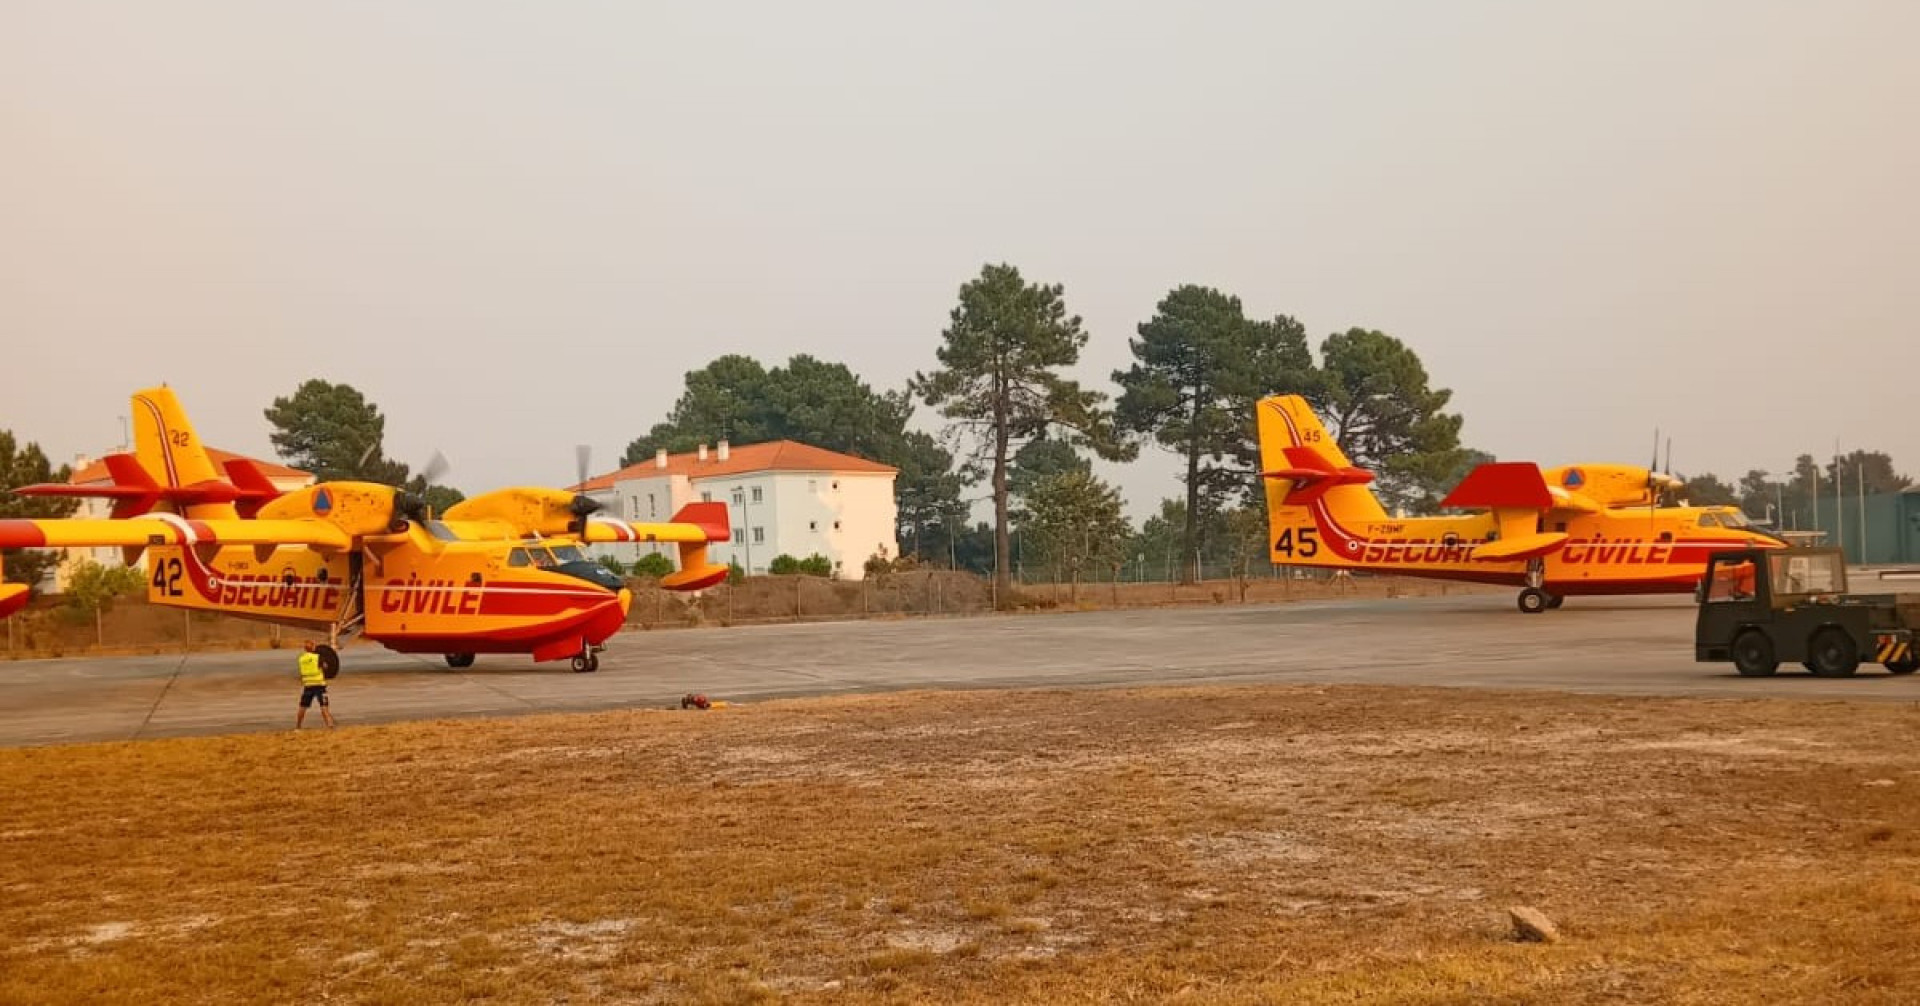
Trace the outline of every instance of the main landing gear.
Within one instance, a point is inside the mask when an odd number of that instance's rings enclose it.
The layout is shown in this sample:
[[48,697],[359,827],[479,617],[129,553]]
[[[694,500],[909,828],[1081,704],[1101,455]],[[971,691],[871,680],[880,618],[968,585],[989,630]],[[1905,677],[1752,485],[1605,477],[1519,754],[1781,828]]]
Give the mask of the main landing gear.
[[587,645],[580,654],[572,658],[572,670],[577,673],[588,673],[597,671],[599,667],[598,649]]
[[1534,614],[1550,609],[1558,609],[1564,604],[1564,597],[1552,594],[1544,590],[1544,559],[1534,559],[1529,561],[1527,568],[1525,586],[1518,597],[1518,606],[1521,613]]
[[470,667],[475,663],[476,655],[472,653],[450,653],[443,656],[449,668],[462,669]]

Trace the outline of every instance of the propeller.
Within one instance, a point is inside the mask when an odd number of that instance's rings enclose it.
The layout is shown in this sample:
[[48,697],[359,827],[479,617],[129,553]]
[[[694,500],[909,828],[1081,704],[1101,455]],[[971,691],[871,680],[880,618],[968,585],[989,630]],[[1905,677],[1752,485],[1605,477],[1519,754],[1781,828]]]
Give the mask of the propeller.
[[584,487],[589,477],[591,449],[589,445],[580,444],[575,447],[577,479],[575,483],[576,493],[568,506],[569,511],[576,519],[569,523],[569,532],[585,535],[586,521],[590,515],[603,509],[603,504],[584,493]]
[[[428,504],[423,495],[414,492],[404,485],[396,487],[394,500],[395,517],[415,521],[425,520],[428,515]],[[426,465],[414,478],[424,487],[433,486],[449,469],[449,463],[444,454],[436,449]]]

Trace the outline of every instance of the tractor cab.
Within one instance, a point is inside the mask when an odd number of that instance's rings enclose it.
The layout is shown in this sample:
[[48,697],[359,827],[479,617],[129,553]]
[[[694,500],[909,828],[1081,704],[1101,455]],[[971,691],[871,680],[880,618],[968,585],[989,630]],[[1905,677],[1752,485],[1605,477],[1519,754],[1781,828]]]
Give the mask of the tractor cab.
[[1913,629],[1898,598],[1891,595],[1849,595],[1845,552],[1835,547],[1793,547],[1782,549],[1741,549],[1713,554],[1697,590],[1695,659],[1704,662],[1729,661],[1744,676],[1771,676],[1782,662],[1798,662],[1817,675],[1835,677],[1851,675],[1863,661],[1881,663],[1893,674],[1908,674],[1920,665],[1913,652]]

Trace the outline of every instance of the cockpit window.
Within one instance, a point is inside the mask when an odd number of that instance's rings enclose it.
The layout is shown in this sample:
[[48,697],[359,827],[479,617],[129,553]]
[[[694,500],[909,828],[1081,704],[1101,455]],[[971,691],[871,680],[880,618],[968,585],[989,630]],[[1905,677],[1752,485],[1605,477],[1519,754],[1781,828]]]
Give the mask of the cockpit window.
[[1710,513],[1700,514],[1697,524],[1701,527],[1718,527],[1722,526],[1718,515]]
[[1723,526],[1729,528],[1744,528],[1749,526],[1750,522],[1743,512],[1735,510],[1723,512],[1719,515]]
[[532,566],[544,569],[554,569],[558,564],[551,553],[543,547],[516,547],[509,552],[508,566],[521,567]]
[[571,545],[562,545],[552,549],[552,553],[557,560],[562,563],[585,561],[585,557],[579,548]]

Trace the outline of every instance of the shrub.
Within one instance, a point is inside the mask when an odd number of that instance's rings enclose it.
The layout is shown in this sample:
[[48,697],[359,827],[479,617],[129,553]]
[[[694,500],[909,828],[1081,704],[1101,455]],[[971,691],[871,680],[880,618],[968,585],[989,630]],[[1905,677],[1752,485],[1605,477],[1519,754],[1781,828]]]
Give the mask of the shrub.
[[654,552],[639,557],[631,566],[631,573],[636,576],[652,577],[656,579],[662,578],[674,572],[674,564],[665,554]]

